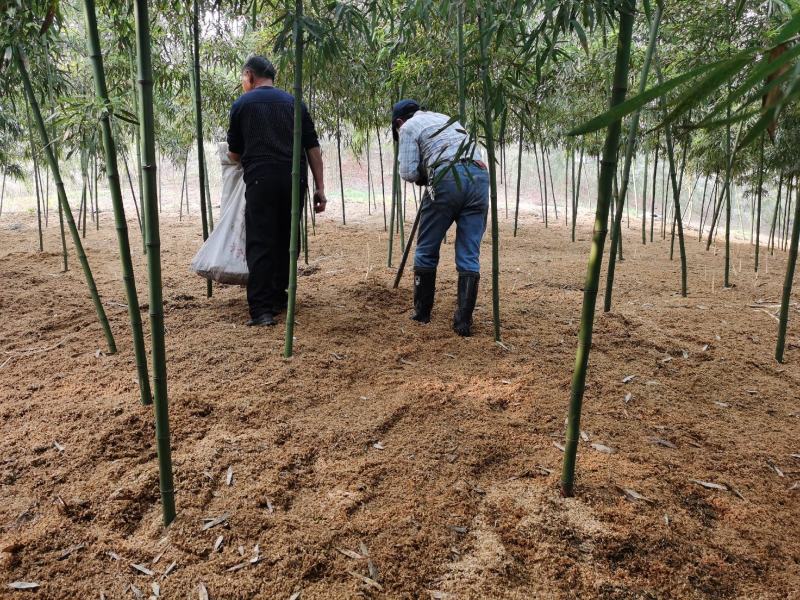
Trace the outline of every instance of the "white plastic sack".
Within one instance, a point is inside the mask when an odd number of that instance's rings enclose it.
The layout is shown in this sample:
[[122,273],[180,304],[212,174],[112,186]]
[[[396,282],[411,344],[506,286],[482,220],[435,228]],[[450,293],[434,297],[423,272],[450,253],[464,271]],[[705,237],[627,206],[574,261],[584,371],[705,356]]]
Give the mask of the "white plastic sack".
[[227,205],[236,192],[236,187],[242,183],[242,173],[240,163],[231,160],[228,156],[228,146],[227,142],[220,142],[218,145],[218,155],[221,166],[221,177],[222,183],[220,205],[221,214],[225,212]]
[[227,158],[227,144],[224,153],[220,150],[223,174],[223,186],[221,202],[222,215],[211,234],[196,254],[191,264],[191,270],[203,277],[220,283],[246,285],[249,274],[246,261],[245,200],[245,187],[242,170],[237,163],[230,163]]

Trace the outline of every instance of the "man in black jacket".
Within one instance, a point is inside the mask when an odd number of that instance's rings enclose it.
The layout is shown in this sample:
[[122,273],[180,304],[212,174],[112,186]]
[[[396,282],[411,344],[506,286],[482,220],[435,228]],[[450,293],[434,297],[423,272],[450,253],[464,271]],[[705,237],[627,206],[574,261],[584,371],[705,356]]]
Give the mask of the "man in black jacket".
[[[251,326],[273,325],[278,314],[286,307],[289,272],[289,254],[291,227],[291,171],[293,144],[294,97],[274,87],[275,69],[270,61],[260,56],[250,56],[243,67],[241,81],[245,93],[236,100],[231,109],[227,139],[230,159],[241,162],[246,190],[246,256],[249,273],[247,295],[251,319],[246,323]],[[302,146],[305,151],[301,165],[302,183],[301,198],[304,198],[307,184],[307,167],[310,166],[315,181],[314,208],[316,213],[324,212],[326,205],[323,176],[323,163],[315,127],[304,104],[302,110]]]

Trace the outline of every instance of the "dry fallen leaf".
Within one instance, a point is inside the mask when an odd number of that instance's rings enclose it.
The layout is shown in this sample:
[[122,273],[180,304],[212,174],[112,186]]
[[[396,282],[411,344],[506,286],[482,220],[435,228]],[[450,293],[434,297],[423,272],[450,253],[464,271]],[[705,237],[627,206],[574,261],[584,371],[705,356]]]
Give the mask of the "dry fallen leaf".
[[229,466],[227,470],[226,481],[226,485],[231,486],[233,482],[233,467]]
[[227,569],[228,572],[235,572],[242,569],[246,567],[251,563],[247,562],[242,562],[244,563],[239,563]]
[[160,595],[160,585],[156,582],[155,581],[151,583],[151,589],[155,597],[159,597]]
[[36,582],[15,581],[8,585],[9,588],[17,590],[29,590],[39,588],[40,584]]
[[61,555],[58,558],[59,561],[65,559],[75,552],[76,552],[84,548],[85,544],[81,543],[69,547],[62,551]]
[[558,449],[562,452],[565,452],[565,447],[561,444],[557,442],[553,442],[553,446]]
[[204,519],[205,523],[203,524],[202,529],[204,531],[224,523],[230,518],[230,514],[226,513],[215,518]]
[[130,584],[129,588],[131,592],[134,596],[135,598],[139,599],[143,598],[143,594],[141,590],[139,588],[132,584]]
[[359,560],[363,559],[364,557],[356,552],[351,550],[337,547],[337,551],[346,556],[352,559]]
[[639,500],[647,502],[652,502],[650,500],[634,490],[629,488],[623,488],[621,487],[619,488],[628,499],[632,501],[639,501]]
[[167,577],[174,569],[177,563],[178,562],[174,561],[169,565],[168,565],[164,572],[162,576],[162,579]]
[[198,588],[199,600],[209,600],[209,595],[206,587],[203,582],[199,583]]
[[347,572],[354,577],[355,577],[363,582],[379,591],[383,591],[383,587],[376,581],[368,577],[352,571]]
[[675,444],[668,440],[662,438],[656,437],[652,437],[654,438],[650,438],[651,442],[658,445],[673,449],[676,449],[677,447]]
[[221,547],[223,543],[224,538],[221,534],[216,540],[213,546],[213,552],[218,552]]
[[635,379],[636,375],[627,375],[629,376],[625,376],[622,380],[622,383],[628,383]]
[[773,462],[768,460],[767,463],[774,472],[780,477],[785,477],[785,475],[781,469],[774,463]]
[[581,430],[580,432],[580,436],[583,441],[589,441],[589,436],[585,431]]
[[289,598],[289,600],[299,600],[300,596],[301,598],[301,591],[296,591],[298,592],[294,592]]
[[616,453],[615,449],[600,443],[591,443],[591,447],[599,452],[603,453],[612,454]]
[[136,564],[132,563],[130,566],[135,570],[147,576],[153,576],[154,572],[152,570],[141,564]]
[[711,489],[724,491],[728,491],[728,487],[724,485],[716,483],[693,479],[688,480],[693,483],[697,484],[707,489]]
[[384,444],[382,442],[378,441],[373,444],[373,448],[379,450],[384,450],[385,448]]
[[58,442],[59,441],[54,441],[53,444],[57,451],[62,452],[65,450],[65,447]]

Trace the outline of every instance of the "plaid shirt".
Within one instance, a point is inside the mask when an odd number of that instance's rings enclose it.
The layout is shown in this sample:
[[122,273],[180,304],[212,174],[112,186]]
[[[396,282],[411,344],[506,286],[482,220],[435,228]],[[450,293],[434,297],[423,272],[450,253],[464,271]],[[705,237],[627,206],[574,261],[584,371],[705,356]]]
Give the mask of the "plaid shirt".
[[417,182],[421,174],[432,180],[436,170],[448,166],[454,158],[481,160],[481,152],[474,143],[470,143],[469,136],[464,127],[456,120],[444,129],[450,118],[443,114],[420,110],[399,128],[399,174],[402,179],[411,182]]

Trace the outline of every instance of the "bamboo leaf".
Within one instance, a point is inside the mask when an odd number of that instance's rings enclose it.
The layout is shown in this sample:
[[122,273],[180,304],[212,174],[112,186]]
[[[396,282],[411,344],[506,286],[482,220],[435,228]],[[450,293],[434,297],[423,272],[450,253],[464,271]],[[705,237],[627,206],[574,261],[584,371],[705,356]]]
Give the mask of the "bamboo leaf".
[[573,136],[582,135],[604,129],[610,124],[635,111],[653,100],[707,72],[713,69],[722,69],[727,67],[731,60],[724,60],[700,66],[652,88],[627,100],[585,123],[569,131],[566,135]]
[[749,63],[750,59],[750,53],[743,53],[745,54],[734,58],[727,62],[723,67],[716,69],[707,76],[698,84],[692,87],[689,94],[684,97],[665,119],[662,125],[673,122],[680,116],[692,108],[712,92],[718,89]]
[[573,18],[570,22],[574,30],[578,36],[580,43],[588,57],[589,53],[590,55],[587,36],[585,31],[578,21]]
[[765,111],[755,124],[751,128],[737,146],[737,149],[744,148],[757,139],[769,126],[776,118],[785,104],[789,104],[796,100],[800,95],[800,79],[797,79],[791,88],[780,104],[774,106]]
[[779,31],[776,37],[772,42],[774,45],[778,45],[787,41],[796,35],[800,30],[800,11],[798,11]]

